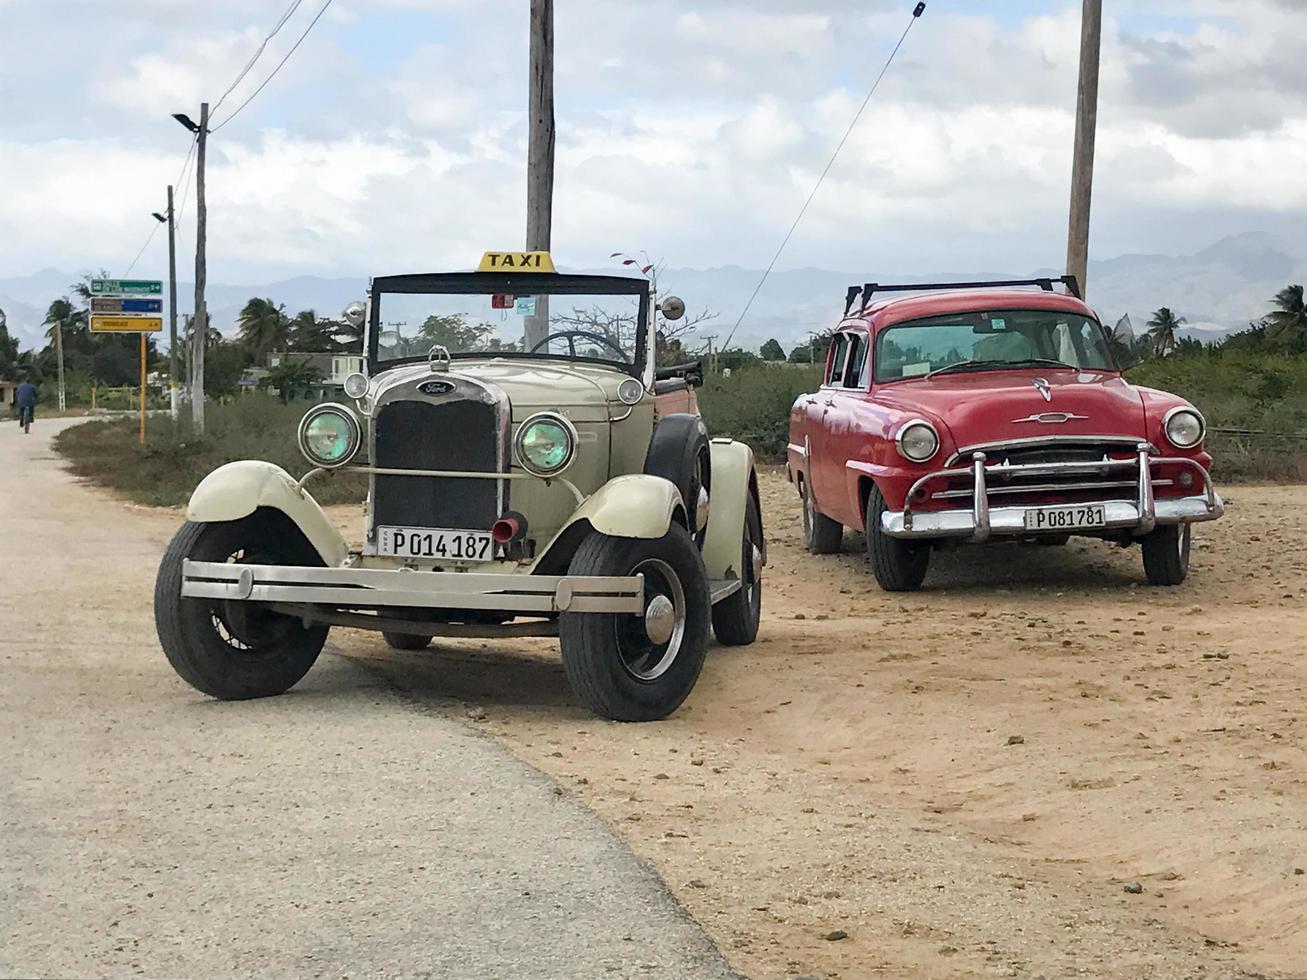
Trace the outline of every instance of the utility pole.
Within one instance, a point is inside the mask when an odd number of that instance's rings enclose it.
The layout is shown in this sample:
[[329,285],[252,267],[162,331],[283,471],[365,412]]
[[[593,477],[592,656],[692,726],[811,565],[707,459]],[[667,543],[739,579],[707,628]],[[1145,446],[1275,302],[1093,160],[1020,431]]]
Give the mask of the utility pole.
[[64,371],[64,359],[62,338],[63,326],[63,319],[59,318],[55,323],[56,331],[55,339],[56,343],[58,391],[59,412],[66,412],[66,397]]
[[[555,145],[554,89],[553,82],[554,18],[554,0],[530,0],[529,87],[529,141],[527,167],[527,216],[526,247],[528,251],[549,250],[551,246]],[[528,352],[548,335],[549,321],[548,296],[539,296],[534,314],[525,318],[524,327],[525,348]]]
[[192,383],[192,405],[194,426],[197,432],[204,432],[204,367],[208,328],[207,309],[205,302],[206,274],[206,230],[207,210],[205,194],[205,168],[208,127],[209,104],[205,101],[202,105],[197,136],[196,188],[197,197],[196,238],[196,262]]
[[1088,247],[1099,78],[1102,13],[1102,0],[1083,0],[1081,45],[1068,236],[1067,273],[1076,277],[1083,296],[1086,292]]
[[209,104],[205,101],[201,106],[200,121],[198,125],[183,113],[174,113],[172,117],[196,136],[197,145],[196,178],[197,199],[195,300],[191,346],[191,392],[193,420],[196,431],[202,432],[204,428],[204,360],[208,326],[205,302],[206,272],[205,258],[207,209],[205,195],[205,166],[209,111]]
[[709,365],[708,369],[710,374],[716,374],[716,359],[713,346],[715,340],[717,339],[718,335],[705,335],[703,339],[707,342],[708,352],[708,361]]
[[167,188],[167,205],[166,218],[156,213],[152,216],[168,225],[169,263],[170,376],[170,411],[172,419],[176,421],[179,415],[178,394],[178,382],[180,363],[177,333],[177,312],[175,233],[174,187],[170,184]]

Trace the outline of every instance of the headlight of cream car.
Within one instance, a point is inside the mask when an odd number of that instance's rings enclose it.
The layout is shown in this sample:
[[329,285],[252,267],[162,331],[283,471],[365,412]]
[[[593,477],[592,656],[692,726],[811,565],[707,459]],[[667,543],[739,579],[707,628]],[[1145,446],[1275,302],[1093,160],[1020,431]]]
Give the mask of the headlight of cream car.
[[1188,408],[1176,408],[1167,413],[1164,426],[1166,436],[1173,445],[1181,449],[1191,449],[1201,443],[1205,434],[1205,423],[1201,415],[1195,410]]
[[356,399],[360,399],[367,395],[369,387],[369,382],[367,376],[361,373],[356,372],[347,376],[343,386],[346,394],[350,397]]
[[570,465],[575,457],[578,439],[575,427],[566,417],[556,412],[546,411],[528,417],[519,427],[514,443],[516,457],[524,469],[537,476],[548,477],[561,473]]
[[355,415],[345,406],[333,403],[326,403],[310,409],[303,418],[299,426],[298,439],[301,450],[309,461],[318,467],[333,468],[344,465],[355,455],[361,443],[361,428]]
[[901,427],[896,437],[896,444],[901,455],[913,462],[925,462],[937,454],[940,444],[938,434],[930,423],[916,418]]

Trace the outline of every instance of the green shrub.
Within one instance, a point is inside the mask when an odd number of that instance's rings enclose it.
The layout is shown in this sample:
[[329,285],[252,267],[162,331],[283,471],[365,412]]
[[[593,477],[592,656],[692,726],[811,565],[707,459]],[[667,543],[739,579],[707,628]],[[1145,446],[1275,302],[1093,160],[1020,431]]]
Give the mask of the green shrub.
[[[272,461],[298,478],[311,468],[297,447],[296,430],[307,405],[286,406],[270,396],[248,395],[227,404],[209,404],[206,413],[206,431],[199,437],[192,430],[189,410],[184,407],[177,423],[164,416],[149,417],[145,445],[138,444],[138,423],[135,418],[88,422],[65,430],[55,439],[55,449],[68,459],[75,474],[121,493],[140,503],[158,506],[183,505],[198,482],[220,465],[243,458]],[[365,498],[367,482],[363,475],[343,473],[316,478],[309,490],[320,503],[358,503]]]
[[790,409],[798,395],[816,390],[820,380],[820,371],[811,367],[755,362],[726,375],[710,376],[698,393],[700,410],[712,436],[728,436],[749,444],[761,461],[783,462],[787,445]]

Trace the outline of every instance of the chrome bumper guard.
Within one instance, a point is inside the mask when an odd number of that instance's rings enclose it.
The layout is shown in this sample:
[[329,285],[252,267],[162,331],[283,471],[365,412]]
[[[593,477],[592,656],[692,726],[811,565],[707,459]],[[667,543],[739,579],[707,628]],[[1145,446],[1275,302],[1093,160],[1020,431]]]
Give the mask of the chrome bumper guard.
[[448,610],[488,610],[540,615],[567,612],[644,614],[643,576],[620,577],[551,576],[520,574],[483,574],[472,572],[429,572],[406,569],[333,568],[204,562],[184,560],[181,596],[191,598],[311,604],[353,609],[388,607],[415,607]]
[[[1151,445],[1140,443],[1136,459],[988,466],[985,452],[973,452],[970,467],[937,470],[918,479],[909,490],[902,513],[886,512],[882,517],[883,532],[897,538],[966,537],[980,543],[995,534],[1014,535],[1031,534],[1024,523],[1027,510],[1044,505],[991,507],[989,483],[996,476],[1055,476],[1071,474],[1096,474],[1113,470],[1138,469],[1134,500],[1107,500],[1087,502],[1103,506],[1107,525],[1092,530],[1126,529],[1141,537],[1160,525],[1216,520],[1224,514],[1224,503],[1216,493],[1207,470],[1192,459],[1176,457],[1153,457]],[[973,483],[971,509],[913,513],[912,500],[930,481],[971,476]],[[1202,481],[1203,493],[1181,498],[1156,500],[1152,472],[1153,466],[1183,466],[1195,470]],[[1030,488],[1030,492],[1076,489],[1057,484]]]

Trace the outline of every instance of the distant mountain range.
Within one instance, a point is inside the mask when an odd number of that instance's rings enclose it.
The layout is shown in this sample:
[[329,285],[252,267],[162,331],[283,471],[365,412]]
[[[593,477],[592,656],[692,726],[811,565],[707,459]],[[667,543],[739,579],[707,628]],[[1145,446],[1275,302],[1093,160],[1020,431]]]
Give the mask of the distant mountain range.
[[[1167,306],[1189,321],[1185,333],[1209,340],[1243,328],[1269,311],[1272,296],[1290,282],[1307,282],[1307,246],[1264,233],[1252,232],[1227,237],[1193,255],[1175,256],[1132,254],[1089,263],[1089,300],[1105,321],[1112,322],[1127,312],[1139,331],[1157,307]],[[855,273],[806,268],[772,273],[731,343],[754,349],[773,336],[787,349],[814,331],[828,328],[839,314],[847,285],[865,282],[872,274],[868,269]],[[212,323],[228,335],[234,333],[239,309],[253,296],[266,297],[284,305],[291,314],[307,308],[331,317],[365,293],[366,277],[328,278],[304,276],[280,281],[249,285],[209,284],[208,301]],[[708,309],[720,314],[701,333],[716,333],[719,345],[730,331],[762,272],[726,265],[710,269],[666,269],[662,274],[661,291],[680,294],[692,312]],[[43,344],[43,314],[51,301],[67,293],[78,274],[48,269],[26,276],[0,279],[0,308],[7,313],[9,329],[25,347]],[[873,273],[882,282],[928,282],[1058,275],[1054,270],[944,272],[907,276]],[[179,311],[190,312],[194,285],[179,281]],[[613,274],[613,268],[603,269],[575,270]]]

